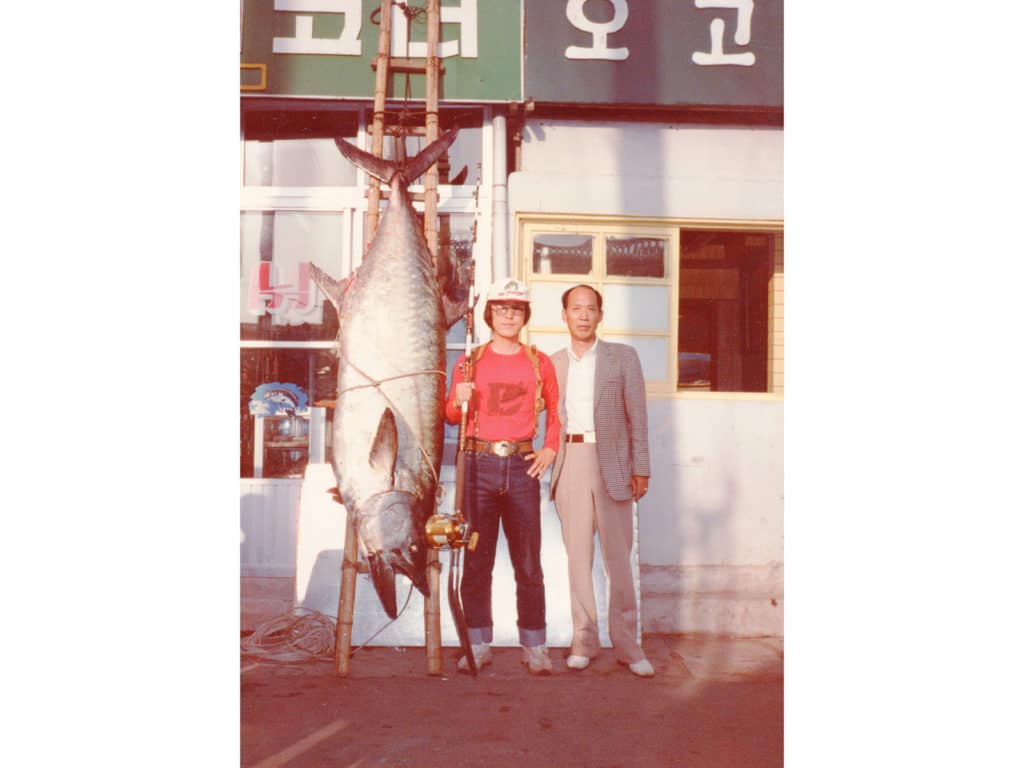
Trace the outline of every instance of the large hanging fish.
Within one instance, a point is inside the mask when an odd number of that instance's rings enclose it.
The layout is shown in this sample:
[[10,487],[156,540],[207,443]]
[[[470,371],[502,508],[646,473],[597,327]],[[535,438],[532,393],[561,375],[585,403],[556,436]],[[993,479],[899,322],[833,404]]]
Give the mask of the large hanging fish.
[[397,616],[394,572],[404,573],[425,596],[429,595],[425,522],[434,510],[443,443],[443,404],[445,392],[445,333],[466,312],[469,291],[458,282],[461,272],[439,258],[440,268],[434,262],[406,188],[442,156],[458,133],[454,129],[402,164],[373,156],[340,139],[335,140],[344,157],[390,186],[390,199],[363,262],[354,274],[339,282],[312,265],[312,276],[337,310],[339,320],[337,393],[332,431],[333,464],[340,499],[357,521],[360,545],[367,560],[374,587],[389,618]]

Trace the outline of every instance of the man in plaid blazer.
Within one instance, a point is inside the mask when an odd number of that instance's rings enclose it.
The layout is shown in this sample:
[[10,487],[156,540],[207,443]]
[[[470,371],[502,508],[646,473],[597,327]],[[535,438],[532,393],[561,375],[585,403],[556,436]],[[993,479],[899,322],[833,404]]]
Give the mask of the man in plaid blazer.
[[560,447],[552,468],[551,491],[560,520],[568,562],[573,638],[567,665],[571,669],[584,670],[600,649],[592,575],[594,531],[598,533],[609,583],[608,629],[616,659],[636,675],[649,678],[655,673],[637,641],[637,610],[630,559],[633,539],[632,502],[647,493],[650,470],[645,384],[638,355],[632,346],[598,340],[595,333],[603,315],[601,294],[589,285],[578,285],[562,294],[563,316],[571,337],[570,346],[551,355],[559,386]]

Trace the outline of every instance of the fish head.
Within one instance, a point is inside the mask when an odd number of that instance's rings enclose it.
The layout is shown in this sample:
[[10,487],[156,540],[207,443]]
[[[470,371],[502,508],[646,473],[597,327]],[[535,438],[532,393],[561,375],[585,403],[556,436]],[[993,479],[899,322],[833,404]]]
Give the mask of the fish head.
[[414,494],[400,490],[390,490],[375,495],[366,500],[357,512],[359,536],[367,556],[372,582],[388,616],[393,619],[397,616],[394,574],[399,572],[407,576],[422,594],[429,597],[430,591],[426,576],[427,546],[424,527],[419,525],[418,502]]

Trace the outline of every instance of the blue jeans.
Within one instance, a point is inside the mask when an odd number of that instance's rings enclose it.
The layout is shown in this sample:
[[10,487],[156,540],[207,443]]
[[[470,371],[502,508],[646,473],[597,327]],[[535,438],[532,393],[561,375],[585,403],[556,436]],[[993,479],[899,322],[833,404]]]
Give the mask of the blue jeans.
[[480,534],[476,551],[465,553],[465,566],[461,586],[461,595],[471,643],[477,644],[493,642],[492,591],[492,575],[500,523],[506,537],[517,588],[517,622],[521,646],[537,646],[546,644],[545,592],[541,562],[540,482],[527,474],[528,463],[520,454],[504,457],[484,453],[470,452],[466,454],[466,500],[470,503],[466,514],[472,529]]

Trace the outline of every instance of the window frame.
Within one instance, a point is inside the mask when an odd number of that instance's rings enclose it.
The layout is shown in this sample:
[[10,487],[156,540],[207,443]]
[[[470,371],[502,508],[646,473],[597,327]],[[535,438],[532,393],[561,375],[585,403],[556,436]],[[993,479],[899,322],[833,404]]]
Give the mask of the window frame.
[[[519,277],[531,287],[536,284],[563,284],[567,288],[582,282],[590,282],[601,290],[604,285],[667,286],[669,327],[663,331],[636,330],[600,327],[599,336],[609,341],[636,336],[668,339],[667,379],[646,380],[647,395],[680,399],[709,400],[781,400],[783,396],[783,298],[784,222],[780,220],[682,218],[654,218],[585,214],[576,215],[517,212],[515,218],[514,264]],[[678,389],[678,368],[676,360],[679,338],[677,321],[680,291],[680,230],[714,230],[724,232],[757,232],[771,235],[774,240],[774,260],[772,277],[769,281],[768,317],[767,392],[692,390]],[[604,241],[607,236],[667,237],[665,274],[664,278],[611,276],[606,274]],[[545,274],[533,271],[532,247],[534,235],[559,234],[601,235],[595,241],[594,262],[588,275]],[[565,326],[540,325],[531,320],[526,333],[566,333]]]
[[[341,250],[329,264],[318,264],[339,279],[350,276],[363,261],[364,223],[368,208],[368,174],[357,168],[355,186],[289,186],[245,184],[246,134],[240,136],[239,194],[239,215],[247,213],[287,212],[307,214],[339,214],[342,228]],[[438,216],[472,216],[475,221],[483,221],[485,212],[491,210],[491,196],[487,187],[490,177],[490,152],[491,132],[481,112],[481,155],[479,159],[481,179],[476,185],[438,184]],[[336,346],[336,340],[307,340],[247,339],[239,338],[239,352],[256,349],[305,350],[333,350]],[[354,143],[365,148],[370,138],[368,124],[371,111],[367,106],[347,108],[354,117],[357,130]],[[414,209],[420,216],[425,211],[422,197],[424,189],[423,179],[409,186]],[[489,238],[490,226],[482,226],[473,244],[474,258],[483,258],[483,237]],[[448,338],[446,344],[448,351],[463,350],[465,343]],[[274,104],[269,106],[251,105],[254,111],[265,109],[288,111],[287,105]]]

